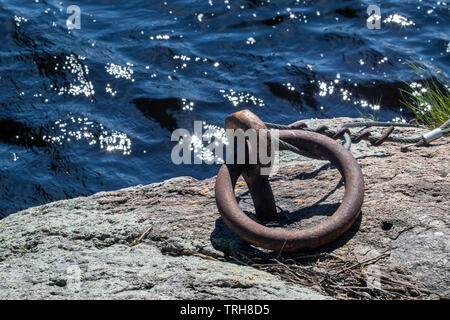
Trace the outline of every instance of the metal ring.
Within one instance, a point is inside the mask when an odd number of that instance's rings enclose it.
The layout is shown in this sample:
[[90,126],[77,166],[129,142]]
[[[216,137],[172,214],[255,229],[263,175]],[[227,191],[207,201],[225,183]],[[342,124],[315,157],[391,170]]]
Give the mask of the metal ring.
[[218,173],[215,188],[216,202],[220,213],[224,221],[229,228],[246,241],[256,246],[271,250],[277,250],[292,251],[308,249],[313,249],[334,241],[350,228],[359,215],[364,196],[364,184],[362,172],[357,162],[351,153],[333,139],[317,133],[298,130],[284,130],[279,133],[280,139],[330,161],[340,172],[345,182],[345,192],[343,200],[337,211],[323,222],[313,227],[301,230],[288,230],[277,228],[270,228],[260,224],[249,218],[238,205],[234,192],[235,185],[239,177],[245,170],[245,165],[223,165]]

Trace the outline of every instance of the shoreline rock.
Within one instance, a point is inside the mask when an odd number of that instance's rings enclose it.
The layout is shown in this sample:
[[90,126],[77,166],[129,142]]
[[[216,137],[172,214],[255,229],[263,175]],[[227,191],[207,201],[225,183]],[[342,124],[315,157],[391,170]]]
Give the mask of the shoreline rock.
[[[331,298],[382,299],[436,298],[450,297],[449,234],[450,184],[449,137],[445,137],[426,148],[411,147],[409,152],[401,152],[398,144],[386,143],[376,149],[363,142],[352,146],[352,151],[360,164],[364,174],[366,189],[362,215],[348,232],[339,240],[315,251],[292,254],[268,252],[248,245],[228,229],[218,214],[214,197],[214,177],[200,181],[190,177],[180,177],[153,184],[52,203],[13,214],[0,221],[0,299],[327,299]],[[341,201],[344,189],[339,173],[325,161],[309,159],[283,152],[281,162],[283,166],[271,182],[282,219],[272,225],[288,228],[304,228],[318,223],[334,212]],[[241,206],[249,215],[254,214],[252,201],[245,183],[240,182],[235,190]],[[309,120],[312,128],[325,121],[332,126],[351,119]],[[409,129],[401,131],[417,134],[420,130]]]

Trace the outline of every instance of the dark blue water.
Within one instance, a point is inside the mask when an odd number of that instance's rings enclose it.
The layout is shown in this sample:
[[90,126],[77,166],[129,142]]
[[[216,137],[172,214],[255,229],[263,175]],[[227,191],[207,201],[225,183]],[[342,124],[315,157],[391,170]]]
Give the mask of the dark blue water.
[[[0,217],[18,210],[52,201],[140,184],[146,184],[182,175],[204,178],[216,174],[218,166],[172,165],[170,154],[174,143],[169,140],[174,128],[192,129],[194,120],[204,121],[206,125],[222,126],[226,115],[248,107],[266,121],[288,123],[304,118],[366,115],[385,120],[410,116],[399,102],[398,88],[405,82],[417,79],[404,62],[410,58],[441,68],[441,76],[448,78],[450,42],[449,6],[446,2],[426,1],[311,1],[253,0],[105,1],[77,1],[9,0],[0,3]],[[381,7],[381,30],[371,30],[366,27],[367,6],[376,3]],[[68,6],[74,4],[81,8],[80,29],[67,30]]]

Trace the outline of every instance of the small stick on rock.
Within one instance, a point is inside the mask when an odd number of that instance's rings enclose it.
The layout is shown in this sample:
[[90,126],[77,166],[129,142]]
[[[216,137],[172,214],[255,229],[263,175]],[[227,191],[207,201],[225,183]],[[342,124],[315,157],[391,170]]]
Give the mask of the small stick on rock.
[[144,233],[134,240],[128,245],[133,246],[134,246],[138,244],[150,233],[153,228],[153,226],[150,226]]

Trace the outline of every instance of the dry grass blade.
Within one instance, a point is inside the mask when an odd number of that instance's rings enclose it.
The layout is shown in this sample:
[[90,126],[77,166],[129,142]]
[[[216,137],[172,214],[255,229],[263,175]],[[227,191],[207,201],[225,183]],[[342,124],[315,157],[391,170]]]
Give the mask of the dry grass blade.
[[387,257],[391,254],[387,253],[383,253],[376,257],[365,260],[352,265],[353,266],[347,267],[345,268],[337,271],[336,274],[352,269],[358,266],[362,266],[373,263],[381,259],[382,258]]
[[153,226],[151,226],[145,230],[143,234],[142,234],[137,238],[132,241],[129,245],[132,246],[134,246],[138,244],[150,233],[153,228]]
[[271,273],[286,281],[313,288],[322,293],[340,299],[385,299],[389,300],[396,299],[400,300],[422,298],[426,295],[432,293],[427,290],[418,288],[404,279],[404,275],[385,270],[380,278],[379,286],[371,284],[367,270],[363,267],[375,263],[390,255],[387,253],[383,253],[377,256],[357,263],[353,260],[328,253],[323,253],[292,257],[288,255],[288,258],[278,257],[278,251],[275,256],[257,257],[233,257],[237,262]]

